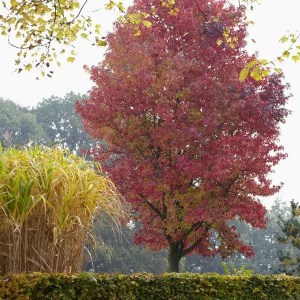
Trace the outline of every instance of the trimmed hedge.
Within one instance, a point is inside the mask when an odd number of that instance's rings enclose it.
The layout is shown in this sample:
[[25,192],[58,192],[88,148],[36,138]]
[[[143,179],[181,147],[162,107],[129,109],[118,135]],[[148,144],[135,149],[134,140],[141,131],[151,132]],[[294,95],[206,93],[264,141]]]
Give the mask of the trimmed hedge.
[[180,274],[171,273],[158,276],[147,274],[121,275],[117,274],[97,274],[85,273],[69,275],[63,274],[48,274],[34,273],[32,274],[10,275],[0,278],[0,299],[7,300],[46,299],[61,300],[80,299],[84,300],[97,299],[112,300],[116,299],[133,300],[165,299],[170,300],[174,299],[229,300],[245,300],[260,299],[275,300],[300,299],[300,277],[292,277],[284,275],[274,276],[241,276],[210,274],[203,275],[186,273]]

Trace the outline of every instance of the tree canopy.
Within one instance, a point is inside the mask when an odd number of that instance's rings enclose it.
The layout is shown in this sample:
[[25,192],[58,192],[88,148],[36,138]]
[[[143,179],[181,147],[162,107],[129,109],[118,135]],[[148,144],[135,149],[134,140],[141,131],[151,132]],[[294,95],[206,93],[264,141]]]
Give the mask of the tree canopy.
[[21,107],[11,101],[0,98],[0,139],[1,143],[4,147],[11,146],[19,146],[28,144],[33,143],[41,143],[45,142],[46,135],[41,125],[37,121],[35,114],[31,113],[28,109]]
[[30,110],[32,114],[34,114],[38,123],[43,129],[47,137],[48,143],[55,143],[76,153],[83,156],[85,152],[97,142],[91,139],[84,131],[80,117],[75,110],[75,102],[85,97],[71,92],[67,94],[62,98],[53,96],[49,98],[45,99],[38,103],[37,107]]
[[88,1],[69,0],[39,1],[32,0],[28,1],[10,0],[0,1],[0,24],[1,34],[7,38],[10,45],[19,49],[18,56],[15,63],[19,66],[17,71],[28,70],[40,67],[44,76],[46,74],[51,77],[53,72],[49,67],[53,62],[59,66],[61,63],[61,56],[66,54],[66,60],[70,62],[74,62],[76,51],[72,48],[72,44],[79,38],[91,40],[93,44],[105,45],[105,41],[101,39],[100,28],[100,24],[93,24],[91,17],[82,13]]
[[[18,67],[16,71],[21,72],[25,70],[29,71],[33,68],[40,70],[42,75],[52,77],[54,66],[60,66],[62,61],[63,56],[67,62],[74,62],[76,55],[75,42],[81,39],[89,41],[92,46],[106,46],[106,39],[101,29],[101,25],[94,21],[92,16],[86,12],[85,7],[92,1],[86,0],[52,0],[40,1],[32,0],[28,1],[16,0],[4,0],[0,2],[0,31],[1,35],[7,37],[8,44],[19,50],[15,62]],[[125,8],[121,1],[104,0],[99,2],[98,8],[101,9],[111,10],[115,8],[120,12],[120,18],[125,15]],[[135,14],[127,15],[122,19],[126,22],[131,22],[135,24],[144,24],[144,26],[150,26],[146,14],[140,12]],[[166,3],[175,1],[166,0]]]
[[[52,77],[54,66],[60,66],[62,61],[62,57],[65,56],[64,60],[70,62],[74,62],[76,57],[76,49],[73,44],[79,39],[88,40],[92,46],[106,46],[107,42],[105,34],[101,31],[101,24],[95,23],[91,15],[87,13],[86,7],[92,0],[54,0],[40,1],[32,0],[28,1],[14,0],[4,0],[0,2],[0,29],[1,35],[7,37],[7,41],[11,46],[19,49],[15,63],[16,63],[18,72],[25,70],[29,71],[33,68],[40,70],[42,75]],[[129,22],[137,27],[141,24],[146,27],[152,27],[152,22],[156,20],[150,17],[153,12],[143,11],[139,11],[126,13],[126,9],[122,2],[110,0],[99,1],[98,10],[104,9],[108,10],[117,9],[120,14],[120,19],[124,22]],[[241,76],[242,79],[249,75],[258,80],[262,77],[267,76],[273,68],[277,69],[277,64],[263,59],[256,59],[246,65]],[[299,33],[289,33],[280,37],[280,42],[289,44],[282,54],[279,53],[277,61],[281,62],[287,58],[291,58],[296,62],[300,59],[299,44]],[[160,2],[160,6],[168,9],[171,15],[177,14],[180,10],[177,0],[166,0]],[[254,4],[259,3],[257,0],[243,0],[237,2],[237,8],[243,10],[246,6],[253,10]],[[233,37],[230,32],[234,25],[233,23],[231,27],[227,27],[223,34],[224,39],[228,45],[234,45]],[[197,2],[199,10],[202,2]],[[201,12],[204,16],[206,12],[204,8]],[[134,34],[140,34],[140,30],[136,30]],[[254,22],[249,19],[249,23]]]
[[[265,209],[256,196],[272,196],[281,186],[274,186],[267,177],[273,166],[286,156],[278,143],[279,125],[285,121],[288,111],[285,107],[288,97],[285,93],[286,86],[282,83],[283,74],[274,74],[259,81],[247,78],[242,83],[238,76],[244,66],[255,58],[248,55],[244,49],[246,30],[243,11],[225,1],[199,2],[184,0],[175,3],[180,13],[172,13],[157,1],[138,0],[128,12],[147,11],[153,27],[147,29],[140,26],[137,35],[136,25],[117,23],[115,32],[108,36],[109,49],[103,62],[89,71],[96,86],[91,91],[89,100],[80,102],[77,107],[91,136],[104,139],[108,144],[98,145],[93,152],[99,161],[106,161],[106,169],[133,209],[133,217],[143,224],[135,236],[135,242],[146,245],[154,249],[169,248],[169,271],[178,271],[178,263],[183,256],[195,252],[204,256],[219,254],[225,257],[236,251],[249,255],[253,254],[251,248],[245,245],[228,221],[237,217],[255,227],[261,228],[265,226]],[[233,28],[230,34],[234,45],[218,42],[223,39],[226,28]],[[213,243],[212,234],[217,234],[218,243]]]
[[92,139],[84,132],[82,123],[79,116],[75,110],[75,104],[77,100],[82,99],[84,96],[70,92],[62,98],[53,96],[43,100],[35,107],[30,108],[23,107],[9,100],[4,100],[0,98],[0,139],[3,147],[13,146],[16,147],[25,146],[31,144],[44,145],[49,146],[58,145],[79,155],[84,156],[91,147],[96,144],[99,140]]

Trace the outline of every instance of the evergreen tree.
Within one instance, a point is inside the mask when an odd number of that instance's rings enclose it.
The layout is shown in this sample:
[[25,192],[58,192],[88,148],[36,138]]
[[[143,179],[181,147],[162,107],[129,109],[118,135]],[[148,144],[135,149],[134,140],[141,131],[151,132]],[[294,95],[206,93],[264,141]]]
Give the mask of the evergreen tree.
[[279,216],[279,226],[281,227],[281,231],[278,236],[278,240],[282,243],[288,244],[291,247],[289,247],[283,251],[279,251],[279,258],[281,263],[279,271],[285,273],[289,275],[295,275],[300,276],[300,205],[292,199],[291,204],[291,212],[289,216],[285,218],[284,216]]

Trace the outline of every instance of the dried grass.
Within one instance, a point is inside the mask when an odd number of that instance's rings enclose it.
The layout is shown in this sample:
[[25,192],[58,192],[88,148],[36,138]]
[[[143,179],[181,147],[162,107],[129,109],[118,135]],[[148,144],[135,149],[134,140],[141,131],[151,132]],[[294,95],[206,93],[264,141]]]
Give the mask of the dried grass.
[[18,150],[14,149],[0,150],[0,273],[49,272],[79,272],[82,265],[84,246],[88,236],[89,230],[95,215],[102,212],[116,218],[122,216],[122,205],[119,195],[111,181],[103,174],[99,165],[89,162],[67,151],[56,148],[46,149],[39,147]]

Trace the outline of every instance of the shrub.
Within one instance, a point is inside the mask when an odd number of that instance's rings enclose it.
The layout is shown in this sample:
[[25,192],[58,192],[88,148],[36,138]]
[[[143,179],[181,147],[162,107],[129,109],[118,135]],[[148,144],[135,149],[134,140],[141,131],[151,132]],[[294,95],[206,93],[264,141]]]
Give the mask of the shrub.
[[98,274],[84,273],[75,275],[65,274],[39,274],[18,275],[12,275],[4,277],[0,280],[0,299],[10,300],[15,299],[29,300],[33,299],[51,299],[60,300],[81,299],[87,300],[98,299],[111,300],[116,299],[133,300],[166,299],[171,300],[176,299],[231,300],[257,300],[264,299],[268,300],[291,299],[300,299],[300,278],[283,275],[275,276],[244,276],[209,274],[205,275],[185,273],[183,274],[177,274],[171,273],[158,276],[144,273],[131,275],[105,274]]

